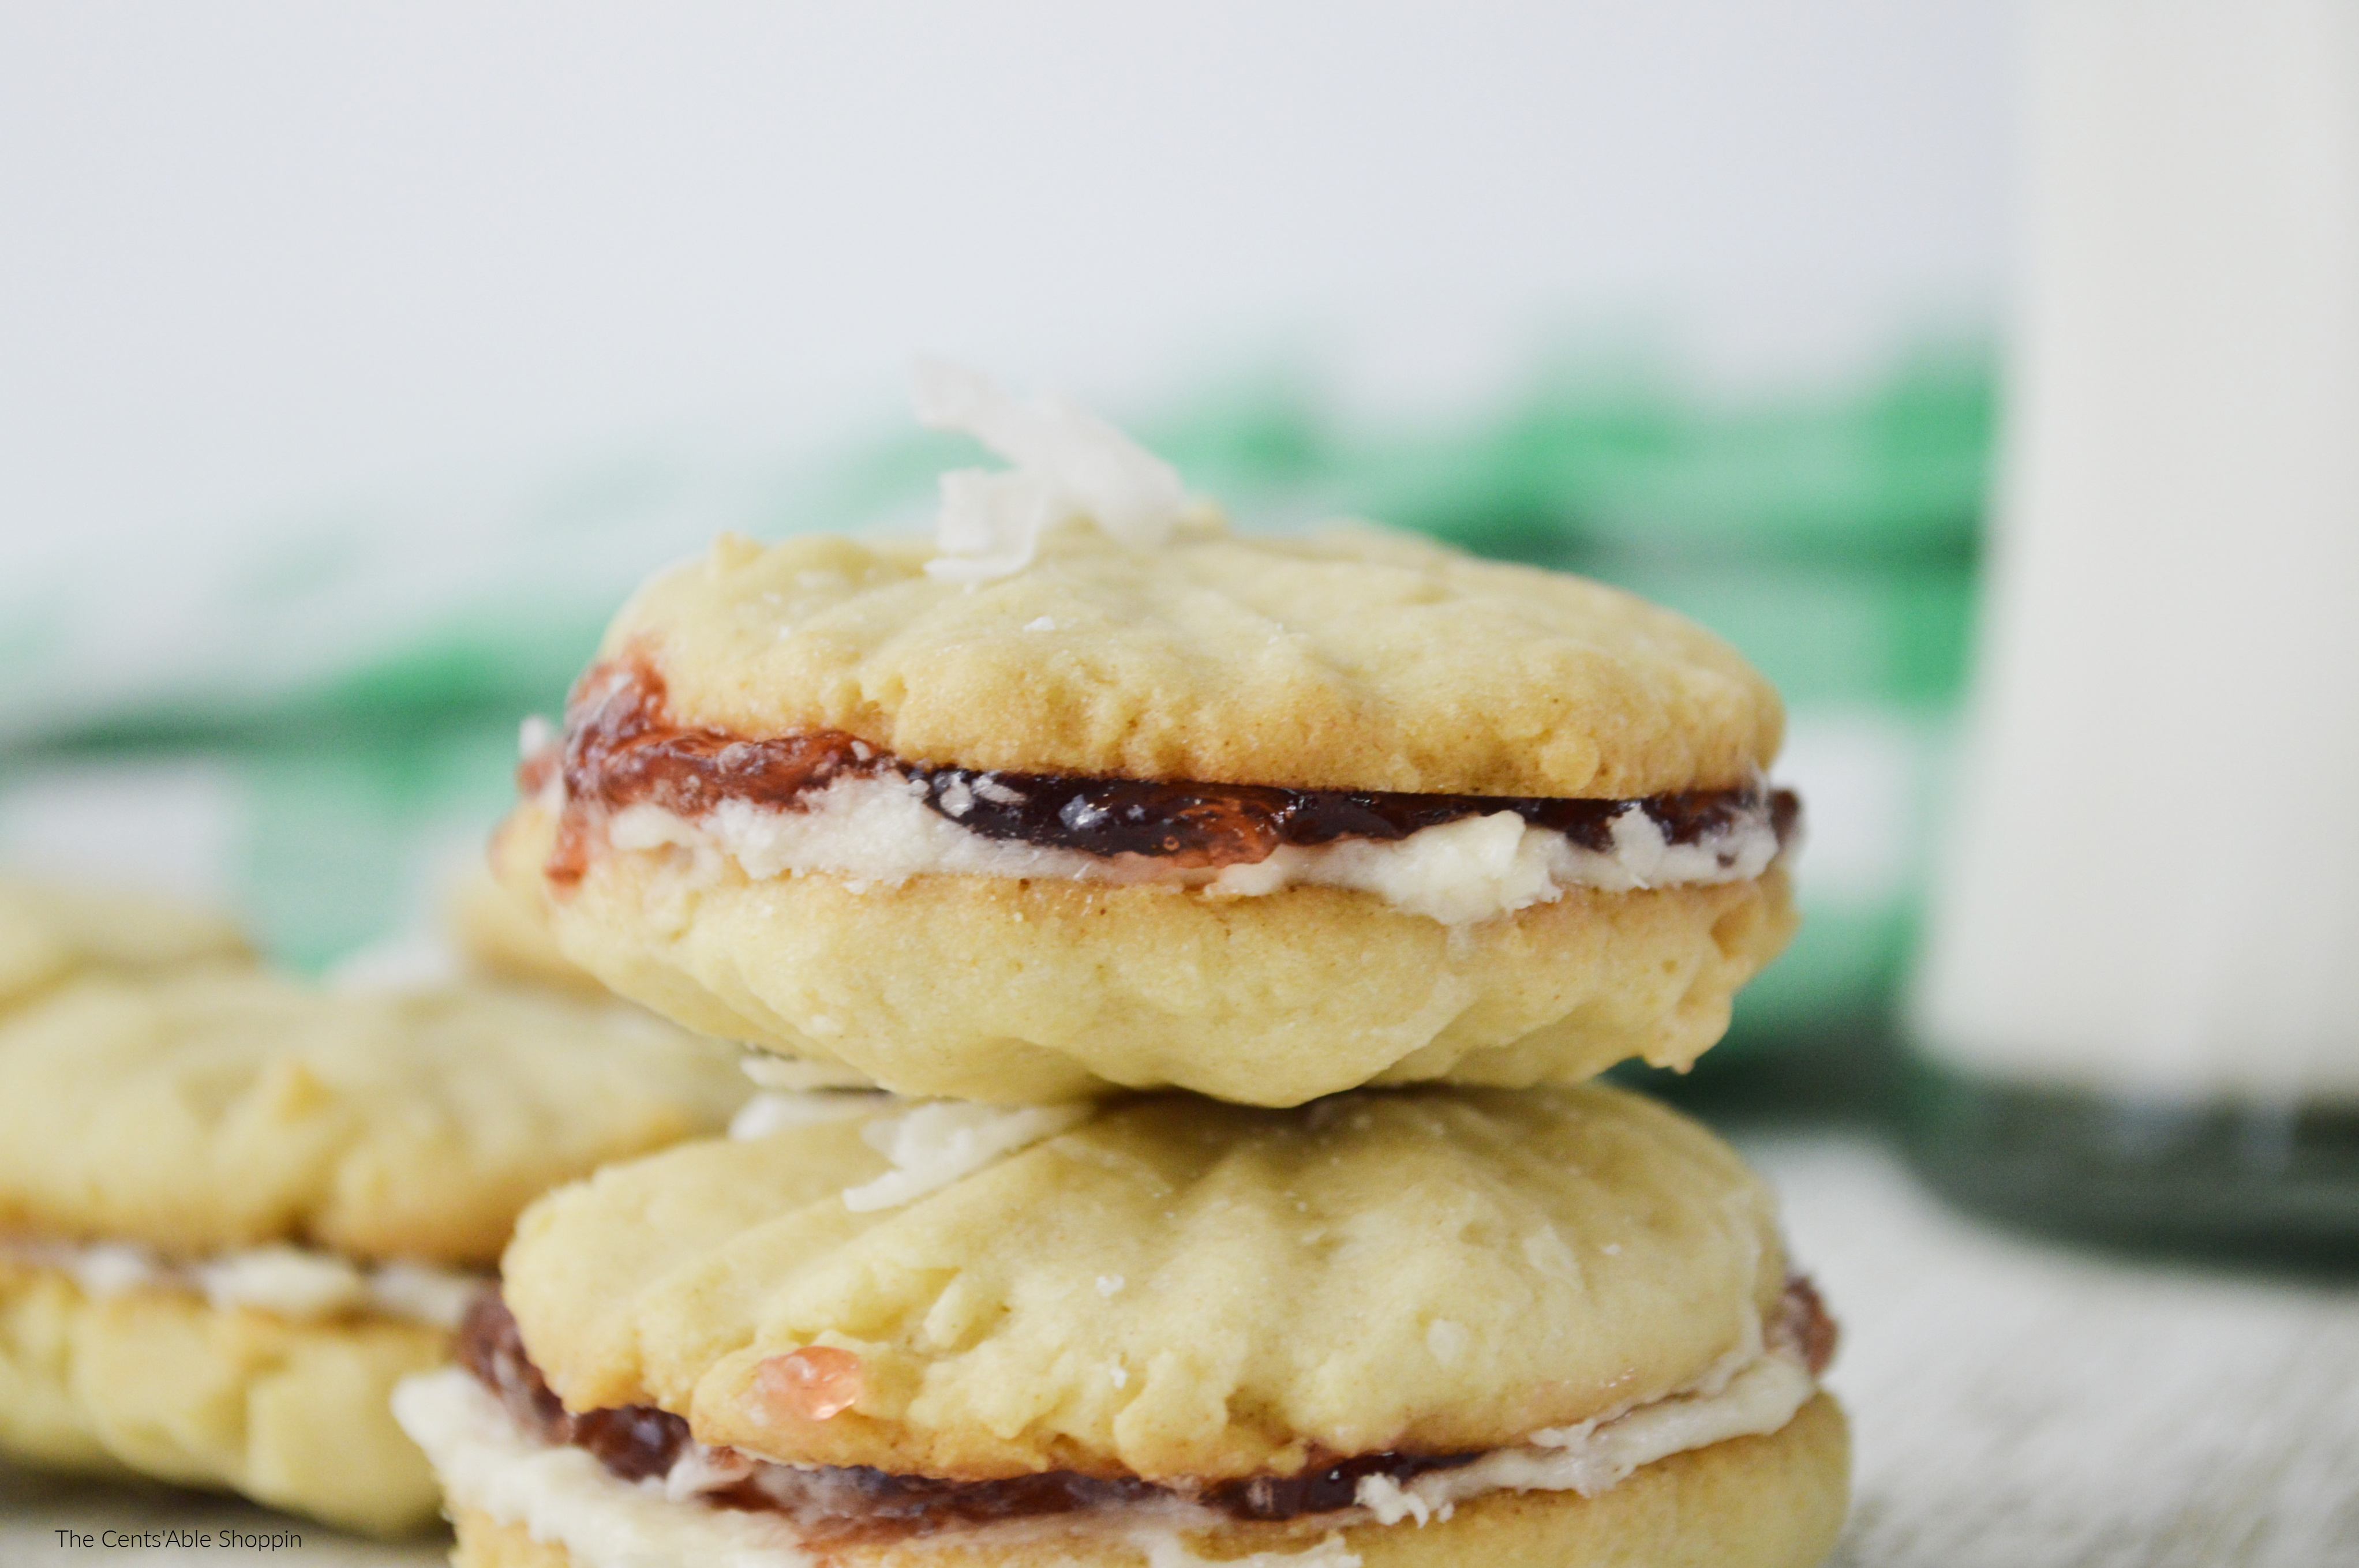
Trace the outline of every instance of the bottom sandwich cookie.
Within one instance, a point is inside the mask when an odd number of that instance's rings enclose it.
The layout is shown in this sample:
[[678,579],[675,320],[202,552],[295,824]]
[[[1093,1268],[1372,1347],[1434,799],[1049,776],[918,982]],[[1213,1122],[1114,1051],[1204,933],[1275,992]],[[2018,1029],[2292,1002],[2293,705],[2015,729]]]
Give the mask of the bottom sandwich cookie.
[[1712,1135],[1649,1102],[1606,1088],[1364,1092],[1273,1112],[1169,1097],[1039,1111],[814,1096],[744,1122],[777,1130],[739,1141],[690,1145],[603,1172],[535,1206],[504,1262],[504,1299],[479,1303],[461,1340],[463,1368],[406,1383],[397,1416],[436,1463],[467,1564],[806,1564],[1256,1562],[1810,1564],[1831,1547],[1843,1515],[1847,1457],[1841,1414],[1816,1386],[1834,1333],[1808,1284],[1788,1278],[1767,1190]]

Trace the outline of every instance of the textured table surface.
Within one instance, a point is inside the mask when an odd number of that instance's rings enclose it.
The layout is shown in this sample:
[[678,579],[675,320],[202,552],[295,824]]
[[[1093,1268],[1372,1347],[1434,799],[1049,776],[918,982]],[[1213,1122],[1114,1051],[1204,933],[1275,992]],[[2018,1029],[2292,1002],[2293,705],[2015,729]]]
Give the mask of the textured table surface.
[[[1854,1414],[1857,1504],[1838,1563],[1844,1568],[2318,1568],[2359,1563],[2359,1286],[2322,1286],[2125,1262],[2026,1241],[1961,1219],[1923,1195],[1873,1142],[1837,1135],[1754,1139],[1746,1152],[1780,1184],[1796,1255],[1814,1273],[1846,1332],[1832,1382]],[[111,1561],[154,1568],[271,1563],[285,1568],[419,1568],[441,1562],[443,1544],[374,1545],[230,1502],[162,1491],[136,1493],[0,1472],[0,1564],[14,1568]],[[300,1533],[300,1546],[154,1548],[109,1552],[60,1546],[56,1532],[174,1529]]]

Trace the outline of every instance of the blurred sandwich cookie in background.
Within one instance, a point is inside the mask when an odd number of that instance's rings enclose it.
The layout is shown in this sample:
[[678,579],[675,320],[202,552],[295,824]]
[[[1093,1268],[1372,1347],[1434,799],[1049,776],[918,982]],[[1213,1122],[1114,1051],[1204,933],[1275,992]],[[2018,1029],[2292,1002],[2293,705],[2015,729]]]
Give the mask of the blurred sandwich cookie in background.
[[329,994],[255,970],[201,966],[147,975],[94,972],[55,987],[0,1022],[0,1455],[44,1467],[228,1489],[348,1529],[388,1534],[429,1523],[438,1497],[423,1458],[392,1423],[386,1398],[400,1377],[442,1363],[470,1298],[484,1286],[516,1215],[538,1193],[601,1164],[723,1128],[749,1091],[729,1052],[627,1009],[479,986],[396,995]]
[[224,915],[164,897],[116,890],[78,887],[0,874],[0,1013],[77,975],[93,970],[131,975],[201,963],[245,965],[253,962],[253,953],[238,925]]

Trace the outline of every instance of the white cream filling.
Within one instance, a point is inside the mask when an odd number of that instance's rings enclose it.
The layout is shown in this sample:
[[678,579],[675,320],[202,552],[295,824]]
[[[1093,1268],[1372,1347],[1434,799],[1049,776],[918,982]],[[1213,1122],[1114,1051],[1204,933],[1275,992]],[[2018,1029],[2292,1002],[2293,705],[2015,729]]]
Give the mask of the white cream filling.
[[1803,1366],[1783,1355],[1764,1355],[1714,1392],[1677,1395],[1630,1410],[1610,1420],[1535,1433],[1526,1445],[1495,1451],[1465,1466],[1418,1475],[1402,1483],[1384,1476],[1364,1477],[1355,1499],[1382,1523],[1450,1518],[1456,1503],[1496,1490],[1573,1491],[1589,1498],[1606,1491],[1648,1463],[1740,1435],[1764,1434],[1780,1430],[1812,1395],[1816,1384]]
[[586,1449],[543,1444],[519,1429],[500,1403],[466,1371],[453,1368],[409,1378],[397,1386],[391,1401],[396,1421],[429,1456],[441,1483],[449,1509],[479,1510],[504,1523],[523,1526],[536,1541],[564,1545],[578,1568],[641,1568],[652,1563],[695,1563],[706,1568],[799,1568],[812,1561],[784,1515],[671,1503],[658,1481],[635,1486],[610,1474]]
[[[706,1487],[740,1479],[740,1471],[692,1447],[665,1478],[626,1483],[581,1448],[548,1444],[519,1428],[498,1400],[464,1370],[451,1368],[410,1378],[394,1394],[395,1417],[431,1459],[450,1503],[526,1529],[536,1541],[564,1545],[579,1568],[631,1568],[647,1562],[691,1562],[718,1568],[803,1568],[814,1563],[788,1515],[705,1506],[694,1500]],[[1772,1433],[1785,1426],[1816,1390],[1809,1371],[1788,1354],[1770,1351],[1679,1394],[1607,1418],[1534,1433],[1526,1444],[1493,1452],[1470,1465],[1399,1480],[1370,1476],[1360,1483],[1355,1508],[1324,1517],[1332,1526],[1447,1519],[1461,1501],[1498,1490],[1572,1491],[1587,1498],[1610,1489],[1646,1464],[1734,1437]],[[1230,1524],[1227,1515],[1175,1498],[1017,1524],[959,1528],[914,1541],[967,1544],[1096,1531],[1118,1535],[1145,1552],[1154,1568],[1185,1568],[1195,1561],[1180,1534]],[[1358,1559],[1332,1530],[1301,1552],[1257,1554],[1242,1562],[1268,1568],[1356,1568]]]
[[[1261,861],[1211,871],[1178,870],[1149,855],[1102,856],[991,838],[970,831],[928,804],[923,782],[889,775],[839,778],[790,810],[733,799],[693,819],[641,803],[608,818],[608,842],[618,850],[680,850],[697,880],[712,881],[729,861],[756,881],[814,871],[844,877],[859,891],[922,875],[958,874],[1201,889],[1212,896],[1263,897],[1299,884],[1331,886],[1370,893],[1404,911],[1458,926],[1559,899],[1574,887],[1614,892],[1751,880],[1760,875],[1779,850],[1774,827],[1761,812],[1690,844],[1669,844],[1658,824],[1634,803],[1610,821],[1612,849],[1597,852],[1506,811],[1429,827],[1397,840],[1345,839],[1315,847],[1284,846]],[[975,787],[1008,788],[987,778]]]
[[364,1266],[336,1255],[282,1245],[235,1251],[188,1263],[170,1262],[136,1244],[0,1240],[0,1259],[67,1272],[84,1293],[99,1300],[136,1290],[167,1288],[201,1295],[215,1308],[246,1307],[300,1321],[317,1321],[354,1314],[387,1315],[441,1328],[456,1329],[473,1298],[489,1281],[488,1277],[427,1264],[397,1261]]
[[880,1091],[815,1091],[767,1090],[755,1094],[732,1119],[727,1130],[730,1139],[744,1141],[758,1140],[783,1130],[872,1113],[893,1102],[895,1098]]

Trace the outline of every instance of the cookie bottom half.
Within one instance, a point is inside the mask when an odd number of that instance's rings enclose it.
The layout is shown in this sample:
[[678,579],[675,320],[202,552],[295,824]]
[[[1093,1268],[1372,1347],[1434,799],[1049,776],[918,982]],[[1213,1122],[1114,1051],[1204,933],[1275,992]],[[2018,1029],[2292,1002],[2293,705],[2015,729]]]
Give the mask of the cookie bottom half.
[[184,1486],[238,1492],[259,1502],[367,1534],[395,1535],[431,1523],[439,1496],[428,1461],[393,1422],[387,1402],[394,1383],[447,1360],[450,1336],[440,1329],[378,1317],[308,1324],[242,1308],[217,1309],[188,1292],[140,1289],[101,1299],[86,1295],[64,1271],[0,1263],[0,1454],[36,1467],[103,1476],[143,1476]]
[[529,807],[512,820],[498,849],[505,881],[545,903],[565,953],[617,991],[701,1032],[849,1068],[896,1092],[1010,1104],[1089,1097],[1112,1087],[1180,1087],[1249,1105],[1288,1106],[1363,1085],[1435,1081],[1517,1087],[1584,1079],[1627,1057],[1684,1068],[1726,1032],[1732,995],[1785,946],[1796,922],[1782,867],[1752,881],[1619,892],[1584,890],[1468,926],[1450,927],[1358,892],[1305,885],[1262,897],[1218,898],[1184,891],[967,875],[919,875],[897,885],[863,885],[826,872],[750,880],[733,866],[690,876],[659,850],[600,853],[578,885],[551,897],[538,884],[548,824]]
[[[1831,1552],[1843,1525],[1848,1495],[1848,1436],[1841,1407],[1821,1393],[1774,1434],[1734,1438],[1658,1460],[1594,1498],[1566,1492],[1497,1492],[1461,1503],[1447,1520],[1334,1527],[1311,1519],[1283,1524],[1245,1523],[1182,1534],[1162,1543],[1078,1531],[962,1544],[943,1540],[830,1546],[822,1557],[830,1568],[1016,1568],[1052,1563],[1082,1568],[1147,1568],[1255,1559],[1254,1568],[1284,1568],[1290,1559],[1308,1568],[1811,1568]],[[458,1534],[454,1568],[614,1568],[478,1509],[460,1509],[454,1515]],[[633,1568],[668,1568],[658,1560],[634,1560]]]

